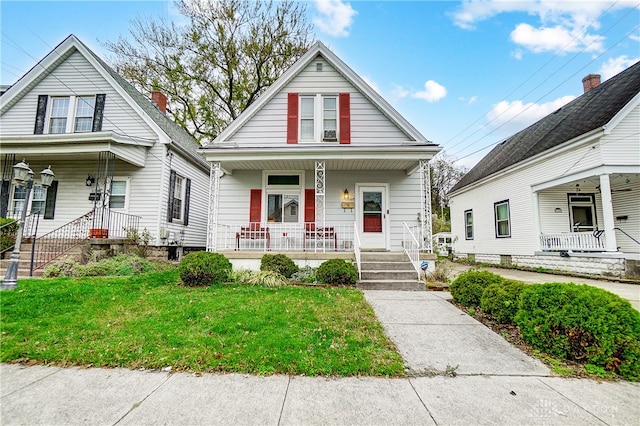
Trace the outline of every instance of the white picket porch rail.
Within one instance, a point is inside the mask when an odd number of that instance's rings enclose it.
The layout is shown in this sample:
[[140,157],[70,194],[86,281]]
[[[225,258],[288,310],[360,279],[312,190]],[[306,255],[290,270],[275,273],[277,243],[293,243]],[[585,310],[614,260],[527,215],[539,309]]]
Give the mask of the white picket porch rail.
[[544,234],[540,235],[540,244],[543,251],[605,251],[605,240],[603,232],[565,232],[567,233]]

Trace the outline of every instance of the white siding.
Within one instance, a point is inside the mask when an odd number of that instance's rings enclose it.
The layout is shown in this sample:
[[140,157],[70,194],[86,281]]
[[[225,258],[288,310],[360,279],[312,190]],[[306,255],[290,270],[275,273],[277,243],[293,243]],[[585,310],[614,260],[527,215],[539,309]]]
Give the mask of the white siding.
[[[318,58],[299,74],[259,111],[240,129],[229,140],[242,145],[257,145],[261,146],[286,145],[287,105],[287,93],[314,94],[322,93],[326,94],[351,93],[350,99],[351,105],[351,144],[384,144],[405,142],[411,140],[379,110],[351,85],[347,80],[322,58]],[[319,61],[324,65],[321,72],[316,71],[316,65]]]
[[609,165],[635,165],[640,167],[640,105],[638,105],[612,129],[611,133],[604,136],[601,140],[601,147],[603,155],[603,163]]
[[0,117],[0,135],[20,135],[33,134],[36,114],[38,95],[62,96],[106,94],[102,131],[113,131],[123,135],[153,139],[157,137],[140,116],[121,97],[118,93],[79,52],[75,52],[43,79],[10,109]]
[[[640,241],[640,182],[636,181],[624,186],[625,191],[613,191],[612,196],[614,221],[615,227],[622,229],[633,238],[637,241]],[[616,242],[621,251],[628,253],[640,253],[640,245],[618,230],[616,230]],[[626,220],[616,220],[616,217],[627,216]],[[638,179],[637,174],[634,179]]]

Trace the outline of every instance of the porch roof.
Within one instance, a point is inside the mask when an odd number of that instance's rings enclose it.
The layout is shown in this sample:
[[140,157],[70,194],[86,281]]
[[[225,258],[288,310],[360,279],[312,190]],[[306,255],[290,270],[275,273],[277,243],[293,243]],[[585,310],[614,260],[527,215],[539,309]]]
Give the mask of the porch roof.
[[87,159],[94,159],[98,152],[111,152],[119,159],[139,167],[145,166],[147,148],[153,146],[153,140],[120,135],[115,132],[105,131],[88,133],[29,135],[8,135],[2,136],[2,143],[3,153],[12,154],[18,156],[27,156],[33,161],[35,157],[44,157],[50,159],[72,159],[76,160]]
[[338,150],[335,145],[311,145],[272,147],[240,147],[228,145],[210,146],[200,151],[209,162],[220,162],[225,173],[232,174],[234,170],[265,170],[292,169],[305,170],[314,169],[316,161],[325,161],[326,170],[403,170],[410,174],[417,170],[420,160],[430,160],[441,148],[434,144],[415,143],[389,146],[383,145],[340,145]]

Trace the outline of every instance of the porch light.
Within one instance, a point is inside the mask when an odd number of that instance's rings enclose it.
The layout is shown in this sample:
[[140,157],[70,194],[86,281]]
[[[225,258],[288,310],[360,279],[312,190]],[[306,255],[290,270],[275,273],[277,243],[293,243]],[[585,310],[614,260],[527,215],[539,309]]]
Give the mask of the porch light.
[[348,189],[345,189],[343,193],[343,201],[349,201],[349,193]]
[[91,186],[95,183],[95,178],[90,174],[88,174],[86,181],[86,186],[90,187]]
[[13,166],[14,180],[17,185],[24,186],[27,182],[31,181],[34,175],[33,171],[32,171],[27,163],[24,160],[18,163]]
[[51,169],[51,165],[49,165],[46,169],[42,170],[40,175],[41,179],[41,183],[43,187],[48,188],[51,186],[53,181],[55,177],[55,175]]
[[558,207],[554,209],[555,213],[562,213],[562,209]]

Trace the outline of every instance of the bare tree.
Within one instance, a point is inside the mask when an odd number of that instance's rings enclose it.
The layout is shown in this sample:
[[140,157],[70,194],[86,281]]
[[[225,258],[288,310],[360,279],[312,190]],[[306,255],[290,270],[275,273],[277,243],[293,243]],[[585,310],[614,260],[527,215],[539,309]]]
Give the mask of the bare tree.
[[182,25],[162,19],[140,18],[133,20],[129,40],[121,35],[116,42],[105,42],[104,46],[113,53],[110,64],[125,78],[144,94],[159,89],[168,97],[168,115],[202,143],[211,141],[234,119],[250,105],[287,69],[308,50],[313,41],[312,28],[306,17],[306,3],[291,0],[271,1],[237,0],[178,0],[176,6],[189,23]]
[[448,198],[447,194],[452,187],[466,174],[467,170],[464,166],[455,166],[455,158],[447,155],[442,152],[430,161],[431,177],[432,211],[439,213],[441,218],[444,218],[445,208],[448,213]]

